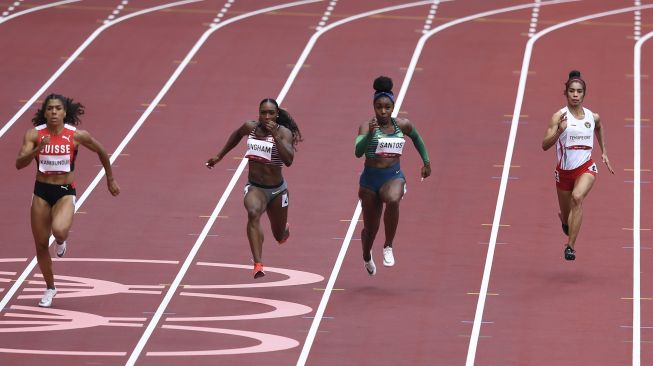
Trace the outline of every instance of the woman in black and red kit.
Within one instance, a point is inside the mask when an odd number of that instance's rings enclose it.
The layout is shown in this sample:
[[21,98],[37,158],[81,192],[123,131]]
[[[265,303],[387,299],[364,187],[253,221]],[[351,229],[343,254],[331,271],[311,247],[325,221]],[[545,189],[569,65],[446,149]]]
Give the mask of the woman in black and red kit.
[[79,144],[84,146],[97,154],[105,170],[109,192],[114,196],[119,195],[120,189],[114,179],[109,158],[103,146],[86,131],[76,128],[84,111],[84,106],[62,95],[49,94],[32,120],[34,127],[26,132],[23,143],[16,160],[16,169],[26,168],[35,159],[37,166],[36,180],[31,207],[31,225],[36,247],[38,263],[47,287],[45,292],[38,305],[42,307],[50,307],[57,292],[54,282],[51,257],[49,251],[49,236],[53,235],[56,242],[56,253],[58,257],[63,257],[66,251],[66,243],[73,220],[76,193],[74,183],[74,168]]
[[219,153],[206,162],[206,167],[211,168],[225,157],[227,153],[237,146],[243,137],[247,137],[247,152],[245,157],[249,159],[249,166],[248,181],[245,187],[244,205],[248,213],[247,234],[254,262],[253,277],[258,278],[265,275],[262,262],[262,247],[264,238],[260,222],[261,215],[267,212],[274,238],[281,244],[287,240],[290,233],[287,221],[289,200],[289,194],[286,182],[282,175],[282,167],[291,165],[294,158],[295,147],[302,139],[299,129],[293,118],[284,109],[280,108],[274,99],[268,98],[261,101],[259,105],[259,116],[257,121],[247,121],[230,135],[225,145]]

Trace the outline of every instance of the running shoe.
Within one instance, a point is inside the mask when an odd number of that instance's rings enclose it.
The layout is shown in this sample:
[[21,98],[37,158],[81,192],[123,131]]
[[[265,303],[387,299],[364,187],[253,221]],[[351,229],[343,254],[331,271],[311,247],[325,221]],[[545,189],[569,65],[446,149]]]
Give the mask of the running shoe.
[[286,225],[284,233],[284,238],[279,241],[278,242],[279,245],[284,244],[288,239],[290,235],[289,227],[290,227],[289,223],[286,223]]
[[376,275],[376,267],[372,258],[371,257],[369,261],[365,261],[364,264],[366,270],[369,275],[372,276]]
[[56,254],[58,258],[64,257],[66,250],[67,244],[65,240],[64,242],[60,244],[58,242],[56,245]]
[[254,278],[257,279],[261,277],[265,276],[265,272],[263,270],[263,264],[258,262],[254,264],[253,274],[254,272]]
[[564,252],[564,256],[566,260],[571,261],[575,260],[576,258],[575,250],[570,247],[568,244],[565,248]]
[[51,307],[53,299],[56,295],[57,291],[55,287],[55,289],[48,289],[50,288],[46,289],[44,294],[38,304],[39,307],[44,307],[48,308]]
[[389,267],[394,266],[395,262],[394,256],[393,255],[393,251],[392,247],[388,246],[383,248],[383,262],[384,266]]

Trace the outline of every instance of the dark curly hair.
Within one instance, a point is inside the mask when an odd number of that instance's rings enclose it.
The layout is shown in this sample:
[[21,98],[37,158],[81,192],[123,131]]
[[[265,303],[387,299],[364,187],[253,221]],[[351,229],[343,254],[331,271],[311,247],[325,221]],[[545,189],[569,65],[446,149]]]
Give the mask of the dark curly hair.
[[373,83],[373,87],[375,91],[373,99],[373,102],[382,97],[386,97],[390,99],[393,104],[395,103],[395,97],[392,91],[393,86],[393,82],[391,78],[386,76],[380,76],[375,79]]
[[278,124],[283,126],[289,129],[292,133],[292,144],[294,149],[297,144],[303,140],[301,133],[295,121],[289,113],[285,110],[279,107],[277,101],[271,98],[265,98],[259,103],[259,108],[265,103],[271,103],[276,107],[278,114],[276,121]]
[[80,116],[84,114],[84,106],[80,103],[74,102],[72,98],[69,98],[62,95],[51,93],[45,99],[41,107],[35,114],[32,120],[33,125],[36,126],[46,124],[47,120],[45,117],[45,112],[49,101],[55,99],[60,100],[66,112],[66,115],[63,123],[75,126],[79,125],[81,122]]

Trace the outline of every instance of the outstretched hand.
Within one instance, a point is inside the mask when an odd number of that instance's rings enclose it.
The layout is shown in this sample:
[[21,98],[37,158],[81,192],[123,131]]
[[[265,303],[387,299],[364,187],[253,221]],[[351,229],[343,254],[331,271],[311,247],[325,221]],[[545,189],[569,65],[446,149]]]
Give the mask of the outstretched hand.
[[610,172],[614,175],[614,170],[611,165],[607,155],[606,154],[602,154],[602,159],[603,161],[606,165]]
[[431,168],[430,164],[425,164],[421,169],[421,178],[422,182],[423,180],[431,175]]
[[209,159],[208,159],[206,163],[205,164],[208,169],[212,169],[214,166],[216,164],[222,159],[217,157],[213,157]]

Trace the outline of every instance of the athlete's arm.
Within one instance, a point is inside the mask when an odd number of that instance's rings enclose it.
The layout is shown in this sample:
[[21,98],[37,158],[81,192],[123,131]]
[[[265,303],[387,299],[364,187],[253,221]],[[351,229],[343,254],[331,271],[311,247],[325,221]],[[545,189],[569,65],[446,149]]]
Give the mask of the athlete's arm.
[[552,117],[547,128],[542,144],[542,149],[545,151],[552,147],[555,144],[559,137],[566,128],[567,124],[566,112],[557,111]]
[[372,134],[375,128],[378,128],[378,124],[376,118],[372,118],[370,121],[365,122],[360,125],[358,134],[355,141],[355,155],[357,158],[362,157],[367,149],[369,142],[372,137]]
[[113,196],[117,196],[120,192],[120,188],[114,179],[111,165],[109,157],[106,151],[102,145],[86,131],[84,130],[77,129],[74,134],[74,140],[97,154],[101,163],[104,168],[107,181],[108,189]]
[[430,161],[426,147],[422,138],[418,132],[415,126],[411,122],[406,119],[398,119],[397,121],[402,131],[410,137],[413,143],[420,155],[422,159],[424,164],[421,170],[421,177],[425,178],[431,175],[431,171]]
[[272,129],[271,133],[274,139],[277,146],[277,150],[280,158],[286,166],[290,166],[294,159],[294,148],[292,142],[292,132],[287,128],[278,124]]
[[16,169],[21,169],[27,167],[30,163],[36,156],[41,149],[49,143],[49,136],[45,136],[37,145],[38,133],[36,129],[30,129],[25,134],[23,143],[19,151],[18,155],[16,159]]
[[238,145],[241,140],[243,136],[248,135],[255,127],[258,122],[254,121],[247,121],[237,129],[231,133],[226,142],[224,146],[217,155],[207,160],[206,166],[210,169],[216,164],[223,159],[226,154]]
[[607,154],[607,150],[605,146],[605,132],[599,116],[597,113],[593,113],[595,122],[595,129],[597,140],[602,151],[602,159],[608,168],[611,173],[614,174],[614,171],[609,161]]

